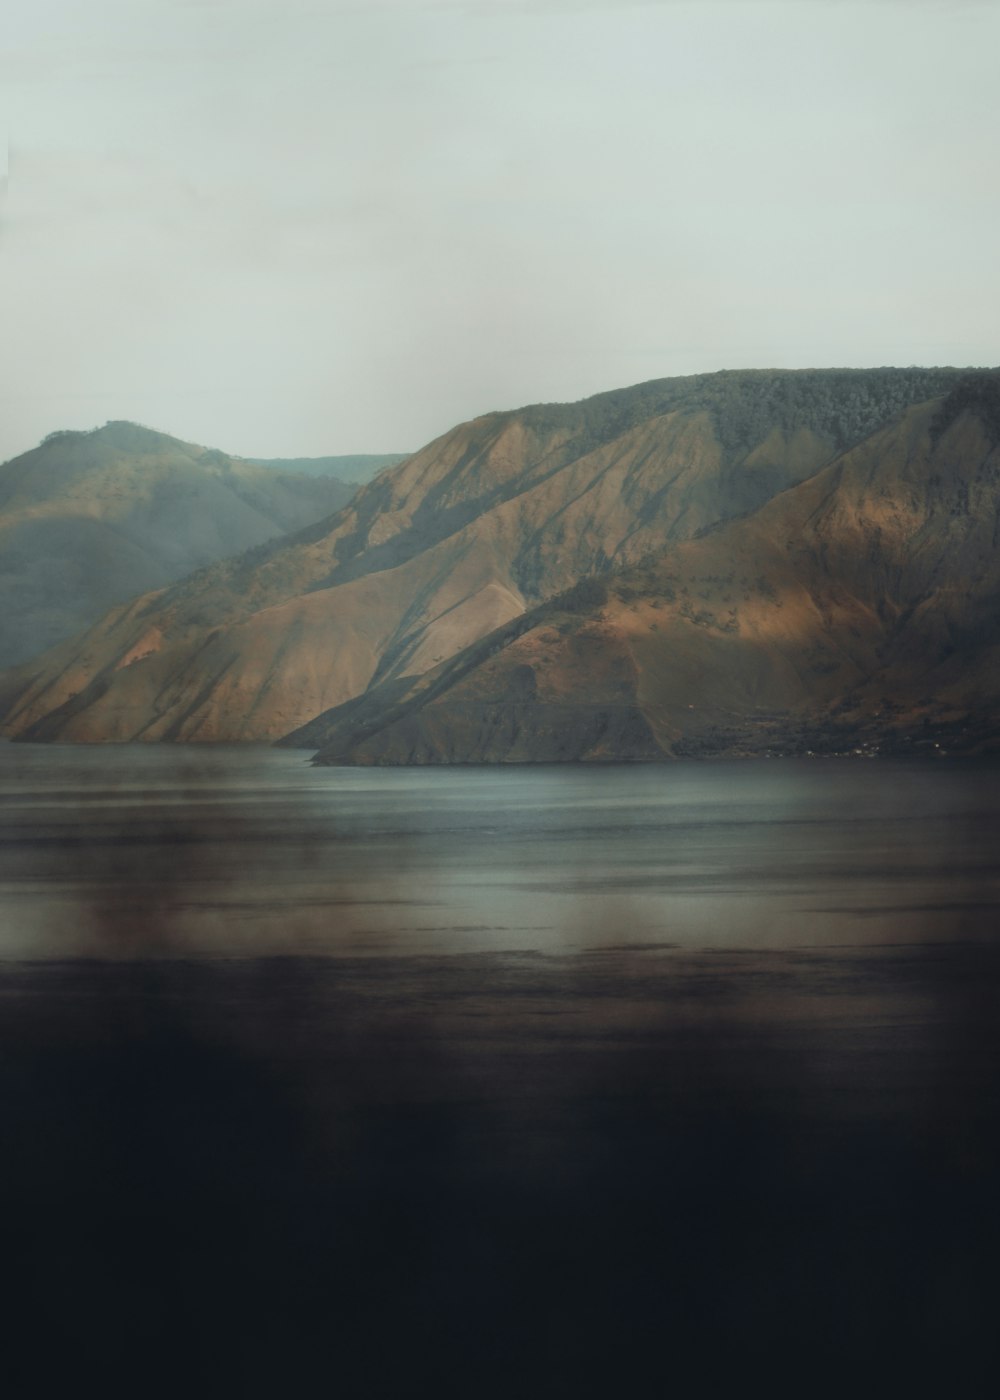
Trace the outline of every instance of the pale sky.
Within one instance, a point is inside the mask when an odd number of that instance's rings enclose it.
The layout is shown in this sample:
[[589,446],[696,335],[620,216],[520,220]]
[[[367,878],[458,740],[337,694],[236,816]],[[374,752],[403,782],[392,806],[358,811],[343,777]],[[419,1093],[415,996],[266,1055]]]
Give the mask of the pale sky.
[[0,118],[9,140],[9,176],[0,217],[0,461],[33,445],[48,432],[126,418],[244,456],[411,450],[464,418],[533,401],[575,398],[659,376],[752,366],[1000,363],[1000,82],[1000,0],[204,0],[1,0]]

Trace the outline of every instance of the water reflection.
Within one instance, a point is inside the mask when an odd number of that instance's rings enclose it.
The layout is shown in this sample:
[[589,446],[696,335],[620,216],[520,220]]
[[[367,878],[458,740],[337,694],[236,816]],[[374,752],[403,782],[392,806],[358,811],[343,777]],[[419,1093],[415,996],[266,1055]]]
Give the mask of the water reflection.
[[969,765],[826,763],[717,764],[603,769],[315,771],[296,753],[218,748],[51,748],[0,746],[0,956],[149,955],[169,946],[192,955],[409,953],[520,950],[570,951],[615,939],[696,947],[769,947],[990,936],[1000,895],[996,864],[1000,819],[995,770]]
[[751,764],[653,769],[364,773],[310,770],[296,754],[223,750],[54,750],[4,746],[0,857],[3,1252],[18,1295],[8,1313],[8,1372],[35,1391],[89,1371],[141,1393],[512,1395],[727,1394],[753,1377],[780,1394],[822,1394],[827,1383],[874,1395],[921,1387],[940,1365],[954,1394],[987,1393],[996,1301],[1000,953],[995,942],[997,796],[993,773],[958,767]]

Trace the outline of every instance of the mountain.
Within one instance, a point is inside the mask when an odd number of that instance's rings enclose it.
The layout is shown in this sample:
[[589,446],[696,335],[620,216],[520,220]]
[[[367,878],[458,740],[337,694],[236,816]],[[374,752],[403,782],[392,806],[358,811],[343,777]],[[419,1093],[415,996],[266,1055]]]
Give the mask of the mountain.
[[274,740],[377,684],[423,674],[585,577],[622,567],[760,508],[778,493],[809,479],[849,448],[893,420],[909,405],[947,393],[961,378],[959,370],[738,371],[656,381],[568,405],[543,405],[488,415],[459,426],[369,484],[331,519],[115,609],[88,633],[2,678],[0,708],[7,735],[68,740]]
[[370,481],[384,469],[396,465],[410,455],[406,453],[388,454],[360,454],[335,456],[268,459],[252,458],[243,459],[251,464],[303,475],[333,477],[351,486],[352,492],[359,485]]
[[112,422],[92,432],[55,432],[39,447],[0,466],[0,666],[22,661],[99,619],[112,605],[171,582],[207,564],[296,529],[341,507],[354,492],[340,481],[271,471],[127,422]]
[[945,398],[911,408],[810,479],[780,494],[751,516],[674,547],[606,579],[591,579],[418,678],[384,685],[312,722],[287,741],[321,749],[321,763],[404,763],[662,759],[670,756],[997,749],[1000,738],[1000,376],[966,380]]

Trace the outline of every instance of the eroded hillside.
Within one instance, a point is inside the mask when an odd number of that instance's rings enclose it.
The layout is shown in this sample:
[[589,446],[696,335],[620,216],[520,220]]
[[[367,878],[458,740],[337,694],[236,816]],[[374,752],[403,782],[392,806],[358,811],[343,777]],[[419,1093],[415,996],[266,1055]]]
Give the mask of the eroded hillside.
[[893,420],[907,405],[946,392],[960,377],[948,369],[865,371],[741,371],[654,382],[568,405],[544,405],[484,417],[459,426],[367,486],[339,514],[284,541],[257,549],[114,611],[91,631],[5,678],[1,693],[7,734],[70,740],[259,740],[279,737],[385,680],[421,675],[585,576],[600,576],[757,510],[778,493],[814,476],[847,448]]
[[698,755],[990,748],[1000,733],[1000,380],[966,382],[947,399],[918,406],[751,516],[652,556],[644,564],[574,590],[406,686],[383,687],[309,725],[288,741],[322,749],[320,762],[394,763],[628,760]]

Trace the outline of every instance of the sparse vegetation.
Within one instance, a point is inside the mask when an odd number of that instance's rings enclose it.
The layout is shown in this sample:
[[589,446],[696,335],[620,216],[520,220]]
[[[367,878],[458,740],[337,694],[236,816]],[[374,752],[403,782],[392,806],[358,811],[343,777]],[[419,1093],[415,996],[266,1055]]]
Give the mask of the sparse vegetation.
[[728,458],[738,462],[775,428],[789,434],[804,428],[828,439],[840,451],[893,419],[910,405],[943,395],[970,376],[968,371],[954,368],[886,367],[877,369],[767,370],[738,370],[655,381],[601,395],[574,405],[539,404],[521,412],[537,431],[577,426],[582,418],[582,434],[594,445],[611,439],[648,418],[671,411],[708,412]]

